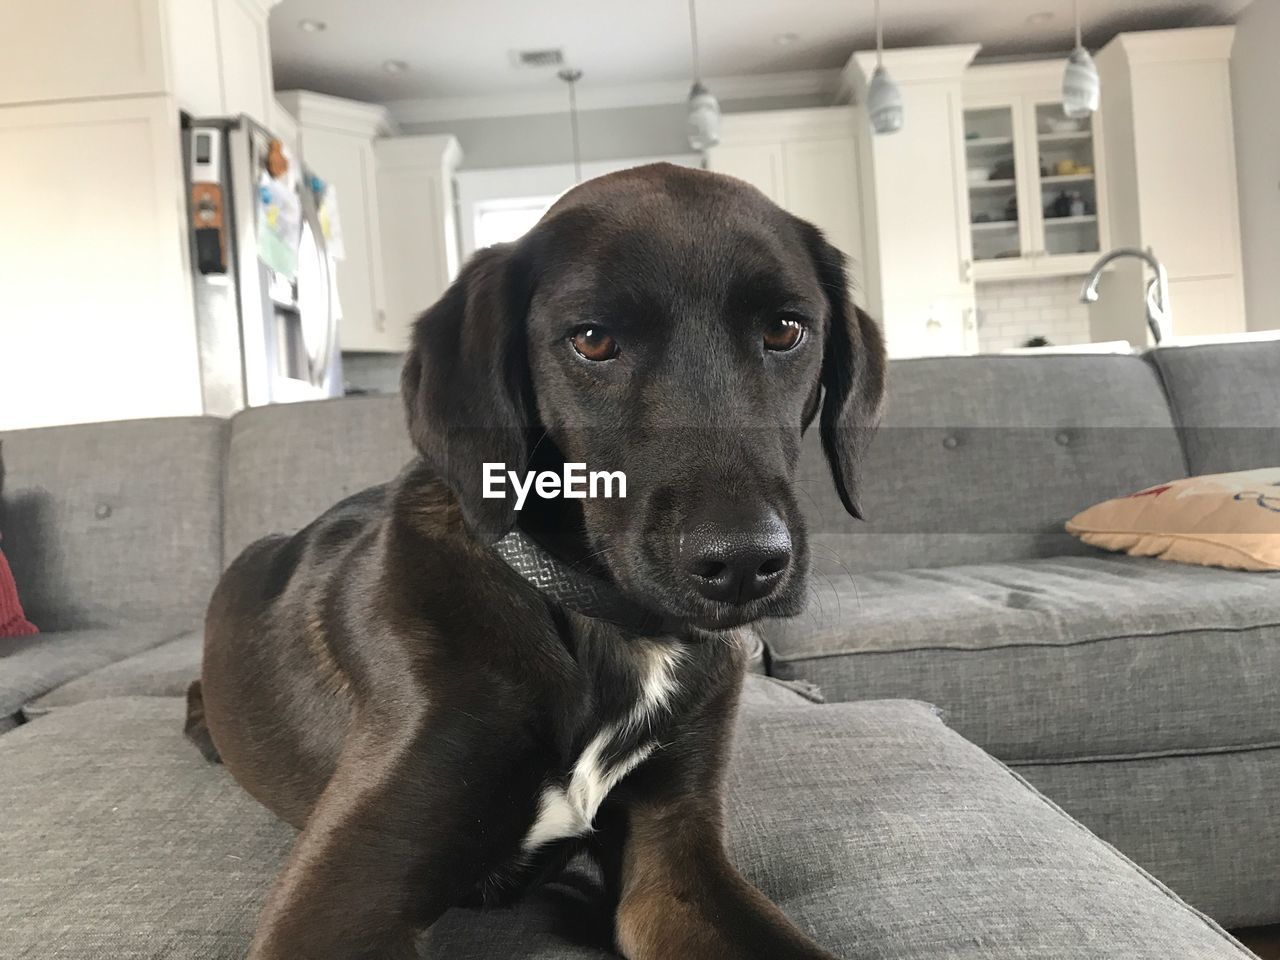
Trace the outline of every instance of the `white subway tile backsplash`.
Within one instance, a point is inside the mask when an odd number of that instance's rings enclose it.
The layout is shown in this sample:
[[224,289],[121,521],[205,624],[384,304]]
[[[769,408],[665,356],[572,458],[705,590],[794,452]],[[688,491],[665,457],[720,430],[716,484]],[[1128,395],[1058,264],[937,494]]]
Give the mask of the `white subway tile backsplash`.
[[1033,337],[1043,337],[1056,346],[1091,341],[1088,308],[1078,300],[1081,277],[1065,277],[1032,280],[1018,280],[978,284],[976,290],[980,350],[984,352],[995,352],[1020,346]]

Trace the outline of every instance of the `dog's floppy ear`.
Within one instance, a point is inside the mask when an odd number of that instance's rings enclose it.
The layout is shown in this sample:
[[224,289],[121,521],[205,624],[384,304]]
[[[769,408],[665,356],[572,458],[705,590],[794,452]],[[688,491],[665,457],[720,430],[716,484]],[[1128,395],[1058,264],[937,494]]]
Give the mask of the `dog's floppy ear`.
[[807,243],[828,302],[829,321],[821,373],[823,397],[820,418],[820,436],[838,493],[848,513],[861,520],[863,516],[858,499],[860,462],[879,422],[885,390],[887,368],[884,341],[879,325],[851,301],[844,255],[809,224],[804,224]]
[[528,456],[531,402],[525,338],[525,322],[530,295],[528,278],[517,244],[502,244],[476,252],[439,301],[416,320],[401,382],[411,439],[423,458],[451,488],[471,529],[486,542],[498,539],[513,527],[515,516],[508,483],[501,486],[508,498],[484,498],[484,463],[502,463],[506,469],[523,471]]

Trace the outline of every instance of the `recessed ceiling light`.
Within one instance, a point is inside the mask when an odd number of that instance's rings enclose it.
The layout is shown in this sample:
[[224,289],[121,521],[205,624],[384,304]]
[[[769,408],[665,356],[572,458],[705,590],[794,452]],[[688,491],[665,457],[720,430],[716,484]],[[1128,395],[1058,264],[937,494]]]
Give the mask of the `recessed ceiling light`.
[[796,43],[800,38],[798,34],[793,32],[786,32],[775,35],[774,42],[781,46],[787,46]]
[[1040,11],[1030,14],[1026,19],[1027,23],[1031,25],[1042,25],[1051,21],[1056,17],[1053,11]]
[[298,22],[298,28],[304,32],[311,33],[317,33],[322,32],[327,29],[327,24],[322,21],[311,19],[303,19]]
[[390,74],[399,74],[408,71],[409,65],[406,61],[393,59],[384,61],[383,66],[384,71]]

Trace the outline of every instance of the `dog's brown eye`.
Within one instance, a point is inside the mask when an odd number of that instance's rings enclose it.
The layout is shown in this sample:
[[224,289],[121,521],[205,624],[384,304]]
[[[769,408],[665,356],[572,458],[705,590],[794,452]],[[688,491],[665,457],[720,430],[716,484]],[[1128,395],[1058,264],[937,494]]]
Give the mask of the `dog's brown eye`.
[[804,327],[799,321],[788,317],[777,317],[770,321],[766,326],[763,337],[764,345],[767,350],[778,352],[788,351],[796,347],[802,339],[804,334]]
[[619,348],[617,342],[611,335],[601,329],[588,327],[580,330],[572,336],[571,342],[576,352],[585,359],[595,362],[601,362],[613,359],[619,354]]

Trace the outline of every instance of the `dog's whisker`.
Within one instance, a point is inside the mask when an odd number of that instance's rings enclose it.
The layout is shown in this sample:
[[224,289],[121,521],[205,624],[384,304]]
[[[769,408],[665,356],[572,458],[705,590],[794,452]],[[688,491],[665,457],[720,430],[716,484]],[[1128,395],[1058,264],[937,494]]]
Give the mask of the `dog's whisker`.
[[823,551],[824,558],[833,562],[842,568],[845,574],[856,589],[856,579],[855,575],[838,553],[832,548],[824,544],[818,543],[811,544],[811,549]]
[[538,439],[530,450],[526,460],[525,466],[526,470],[532,465],[533,458],[539,448],[548,435],[548,431],[543,430]]

